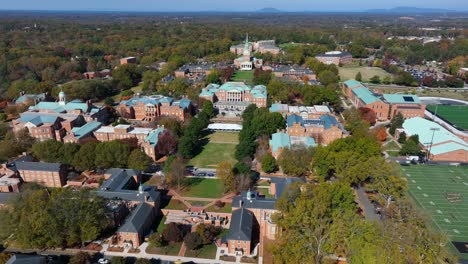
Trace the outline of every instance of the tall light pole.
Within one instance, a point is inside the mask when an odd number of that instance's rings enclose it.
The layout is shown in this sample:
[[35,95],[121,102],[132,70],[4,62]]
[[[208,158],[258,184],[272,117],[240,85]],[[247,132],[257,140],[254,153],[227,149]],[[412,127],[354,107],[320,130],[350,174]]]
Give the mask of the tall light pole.
[[432,136],[428,151],[427,155],[427,159],[429,162],[430,158],[430,155],[432,147],[435,134],[435,132],[440,130],[440,128],[434,127],[429,129],[433,132],[432,135]]

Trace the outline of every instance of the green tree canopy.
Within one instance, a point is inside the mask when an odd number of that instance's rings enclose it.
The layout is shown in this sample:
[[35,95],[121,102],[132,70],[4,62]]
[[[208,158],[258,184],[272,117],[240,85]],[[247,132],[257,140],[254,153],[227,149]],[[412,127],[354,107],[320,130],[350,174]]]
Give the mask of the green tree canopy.
[[146,154],[139,149],[134,149],[130,154],[128,158],[128,168],[144,171],[145,170],[151,165],[152,161]]

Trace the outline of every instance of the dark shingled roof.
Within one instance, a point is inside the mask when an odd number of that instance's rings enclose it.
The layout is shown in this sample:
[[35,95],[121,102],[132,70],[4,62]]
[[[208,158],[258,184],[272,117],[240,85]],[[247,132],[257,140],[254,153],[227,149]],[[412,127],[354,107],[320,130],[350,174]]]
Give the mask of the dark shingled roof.
[[17,254],[13,256],[5,263],[8,264],[42,264],[46,263],[45,260],[46,260],[44,256],[30,255],[21,255]]
[[137,190],[132,190],[126,189],[131,182],[136,183],[132,177],[140,175],[140,171],[131,169],[125,169],[113,168],[106,171],[106,174],[111,174],[111,177],[102,184],[99,190],[95,191],[97,195],[107,199],[120,199],[130,201],[137,201],[144,202],[146,201],[155,202],[159,200],[160,193],[156,189],[156,187],[152,186],[141,186],[143,192],[141,193]]
[[18,161],[20,162],[15,162],[15,165],[17,170],[38,171],[42,171],[59,172],[62,164],[58,163],[35,162],[23,161]]
[[153,208],[152,206],[146,203],[140,203],[132,212],[125,222],[118,230],[118,232],[132,232],[134,233],[139,232],[145,223],[147,219],[151,215]]
[[251,199],[247,199],[247,196],[248,192],[242,192],[241,195],[233,197],[232,206],[235,207],[240,207],[240,203],[242,200],[242,207],[248,208],[259,209],[268,209],[273,210],[275,209],[275,205],[276,199],[274,198],[267,198],[259,197],[253,192],[250,194],[252,195]]
[[279,198],[287,187],[289,185],[294,182],[305,182],[303,179],[295,177],[288,178],[276,177],[272,177],[271,176],[270,181],[276,185],[276,198]]
[[242,207],[232,213],[230,228],[229,229],[229,233],[227,237],[228,240],[235,240],[250,241],[252,237],[253,219],[253,213],[248,210]]
[[133,176],[136,176],[140,174],[140,171],[131,169],[123,169],[113,168],[106,171],[106,174],[111,174],[111,177],[107,180],[101,185],[101,190],[106,190],[113,191],[118,190],[126,188],[125,187]]

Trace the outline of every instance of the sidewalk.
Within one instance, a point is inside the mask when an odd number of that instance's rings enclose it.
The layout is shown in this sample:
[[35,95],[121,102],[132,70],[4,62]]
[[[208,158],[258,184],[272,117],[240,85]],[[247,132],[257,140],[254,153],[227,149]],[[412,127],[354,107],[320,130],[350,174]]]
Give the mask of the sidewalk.
[[217,264],[215,263],[224,264],[231,264],[234,262],[228,262],[220,260],[212,259],[195,258],[191,257],[173,256],[154,254],[149,254],[145,252],[148,246],[148,242],[144,242],[139,248],[141,253],[136,253],[114,252],[108,252],[103,249],[101,252],[104,256],[110,258],[115,256],[126,257],[130,257],[150,259],[157,259],[166,261],[170,261],[174,262],[179,260],[183,262],[194,262],[202,264]]

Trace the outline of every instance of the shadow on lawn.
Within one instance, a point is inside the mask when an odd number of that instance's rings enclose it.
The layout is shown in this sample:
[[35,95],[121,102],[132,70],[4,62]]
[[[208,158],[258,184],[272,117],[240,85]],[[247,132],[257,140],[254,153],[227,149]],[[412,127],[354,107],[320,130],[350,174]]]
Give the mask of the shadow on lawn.
[[194,151],[193,157],[194,157],[198,155],[203,151],[205,147],[209,142],[209,138],[208,136],[216,132],[213,131],[208,129],[206,129],[201,132],[201,134],[202,138],[198,141],[196,147]]

